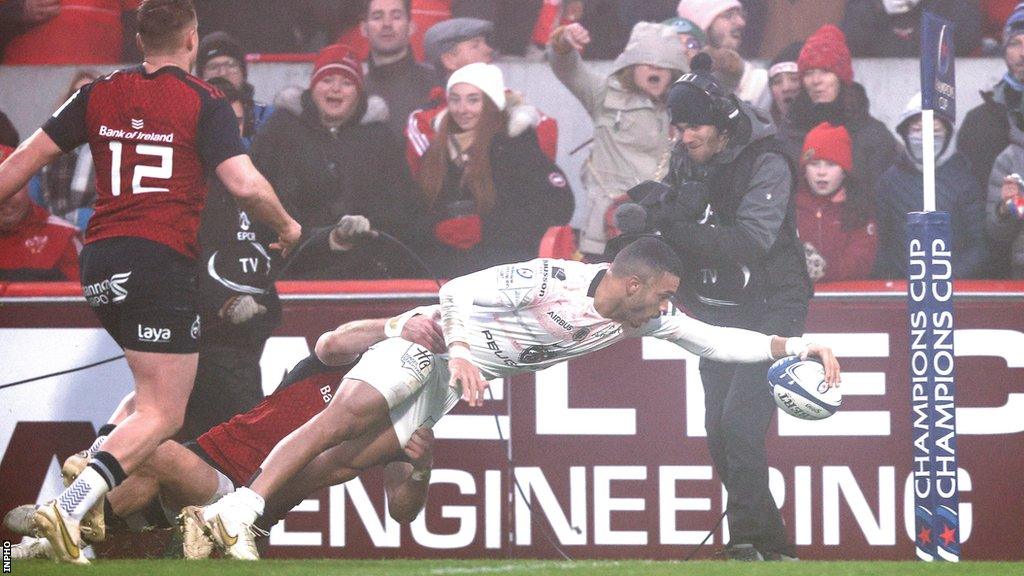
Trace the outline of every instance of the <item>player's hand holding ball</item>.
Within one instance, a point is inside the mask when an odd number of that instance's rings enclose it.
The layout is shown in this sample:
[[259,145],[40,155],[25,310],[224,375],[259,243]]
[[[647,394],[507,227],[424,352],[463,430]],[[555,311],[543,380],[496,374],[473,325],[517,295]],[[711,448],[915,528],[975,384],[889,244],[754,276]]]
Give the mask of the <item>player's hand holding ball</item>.
[[[830,347],[809,342],[800,337],[791,337],[787,338],[775,337],[775,342],[781,342],[781,348],[773,342],[772,346],[774,357],[787,356],[796,356],[803,361],[813,357],[819,359],[824,371],[824,382],[830,388],[839,386],[841,381],[841,369],[837,359]],[[783,349],[785,354],[780,353]]]
[[777,360],[768,370],[768,382],[773,400],[785,412],[794,417],[806,420],[818,420],[826,418],[835,413],[842,404],[842,394],[837,386],[831,386],[826,383],[825,368],[819,361],[794,355]]

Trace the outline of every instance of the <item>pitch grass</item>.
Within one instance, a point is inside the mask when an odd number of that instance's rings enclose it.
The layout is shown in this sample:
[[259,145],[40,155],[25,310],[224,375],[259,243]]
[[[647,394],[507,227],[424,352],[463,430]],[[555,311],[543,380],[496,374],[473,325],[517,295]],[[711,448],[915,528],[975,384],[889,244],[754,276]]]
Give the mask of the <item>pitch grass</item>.
[[525,560],[455,561],[390,560],[370,561],[338,560],[266,560],[255,563],[247,563],[218,560],[191,562],[180,560],[100,560],[89,566],[60,566],[41,559],[14,563],[11,575],[65,575],[69,574],[131,576],[235,576],[470,576],[474,575],[515,576],[575,575],[588,576],[829,576],[968,576],[1024,576],[1024,563],[965,562],[958,564],[907,562],[800,562],[747,564],[732,562],[716,562],[590,561],[561,562]]

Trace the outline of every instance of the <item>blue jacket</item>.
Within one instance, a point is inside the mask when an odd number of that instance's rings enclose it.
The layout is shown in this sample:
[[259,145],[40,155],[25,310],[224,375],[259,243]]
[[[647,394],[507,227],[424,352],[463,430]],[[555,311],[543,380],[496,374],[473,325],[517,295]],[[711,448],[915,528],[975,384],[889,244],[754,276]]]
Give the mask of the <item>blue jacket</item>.
[[[938,158],[936,170],[936,210],[950,212],[953,247],[953,272],[955,278],[972,278],[981,276],[986,257],[984,229],[985,213],[984,196],[965,156],[957,152]],[[923,210],[923,184],[921,170],[903,149],[895,164],[882,174],[875,184],[876,212],[879,234],[879,243],[874,270],[875,277],[889,279],[901,279],[906,277],[908,259],[905,233],[906,213]]]

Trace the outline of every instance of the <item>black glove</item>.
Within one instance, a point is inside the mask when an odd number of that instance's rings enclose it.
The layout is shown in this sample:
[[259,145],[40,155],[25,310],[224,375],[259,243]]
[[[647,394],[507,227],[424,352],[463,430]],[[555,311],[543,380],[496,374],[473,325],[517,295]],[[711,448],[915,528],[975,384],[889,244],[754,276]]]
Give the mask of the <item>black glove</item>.
[[709,202],[709,190],[705,182],[695,181],[686,181],[677,188],[673,199],[674,203],[670,210],[672,217],[678,221],[693,222],[699,221],[703,217]]

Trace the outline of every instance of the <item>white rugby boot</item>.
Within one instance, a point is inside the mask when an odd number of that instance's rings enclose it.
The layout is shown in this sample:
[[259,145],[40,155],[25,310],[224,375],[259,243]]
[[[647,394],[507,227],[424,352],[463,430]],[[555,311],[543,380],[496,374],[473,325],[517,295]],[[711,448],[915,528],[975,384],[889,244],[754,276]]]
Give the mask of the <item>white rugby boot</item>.
[[36,510],[34,519],[39,535],[48,540],[52,548],[55,561],[60,562],[79,564],[90,564],[84,553],[83,554],[79,522],[65,514],[54,499]]
[[204,524],[210,531],[212,538],[223,551],[226,557],[238,560],[259,560],[259,553],[255,543],[256,533],[253,526],[245,521],[245,513],[229,509],[223,509]]
[[241,488],[234,492],[227,494],[216,502],[202,508],[199,515],[203,522],[204,531],[223,552],[227,558],[242,560],[258,560],[260,556],[254,540],[260,531],[253,526],[261,510],[254,509],[254,499],[259,500],[258,505],[262,509],[262,498],[247,488]]

